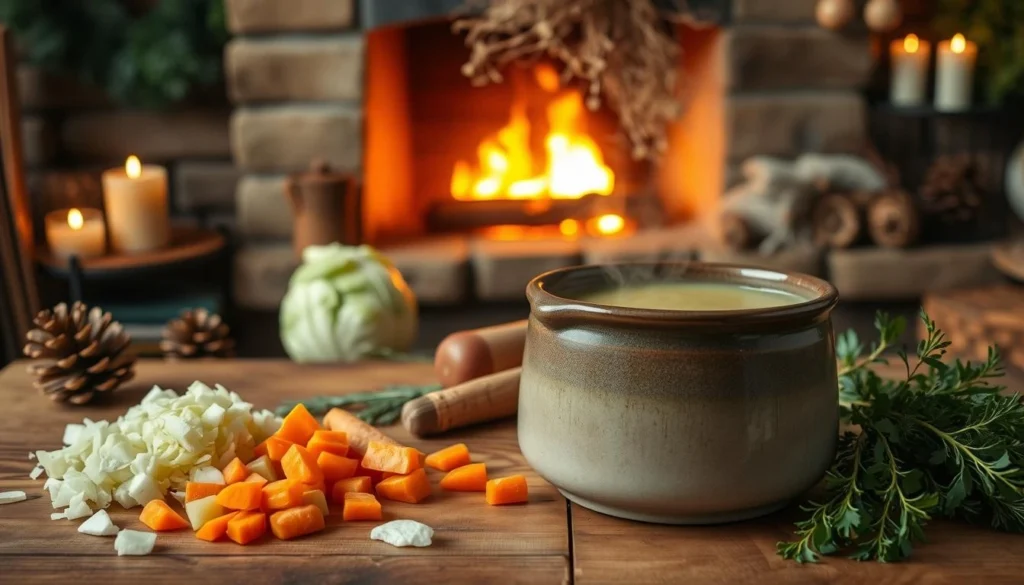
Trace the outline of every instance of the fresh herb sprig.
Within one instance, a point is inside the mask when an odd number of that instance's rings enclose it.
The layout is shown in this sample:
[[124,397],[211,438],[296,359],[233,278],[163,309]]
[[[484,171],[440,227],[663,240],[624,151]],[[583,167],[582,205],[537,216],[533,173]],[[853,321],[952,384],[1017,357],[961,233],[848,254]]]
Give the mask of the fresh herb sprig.
[[947,364],[943,360],[950,342],[923,311],[921,315],[926,333],[912,356],[899,352],[905,370],[901,380],[882,379],[870,366],[884,361],[883,354],[903,332],[906,322],[879,314],[875,324],[881,337],[867,352],[854,333],[848,332],[836,341],[840,369],[839,390],[843,422],[858,430],[842,434],[835,459],[824,480],[824,496],[802,508],[811,516],[796,523],[796,540],[777,543],[780,556],[800,562],[815,562],[823,555],[846,554],[857,560],[898,561],[909,556],[914,545],[925,540],[925,525],[932,517],[957,518],[1012,532],[1024,531],[1024,410],[1018,395],[1003,395],[991,380],[1002,375],[996,348],[989,348],[987,359],[978,365],[957,360]]
[[285,416],[295,406],[301,402],[312,414],[322,414],[333,408],[345,408],[354,411],[357,417],[371,425],[389,425],[397,421],[406,402],[442,388],[438,383],[428,385],[391,385],[377,391],[369,391],[337,396],[330,395],[316,396],[296,401],[285,401],[275,411],[280,416]]

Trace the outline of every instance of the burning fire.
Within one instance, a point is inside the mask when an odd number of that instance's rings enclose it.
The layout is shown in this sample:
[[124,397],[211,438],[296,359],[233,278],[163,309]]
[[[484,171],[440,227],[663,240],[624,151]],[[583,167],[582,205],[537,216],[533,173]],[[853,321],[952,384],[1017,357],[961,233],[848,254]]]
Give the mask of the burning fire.
[[546,109],[549,130],[543,142],[546,156],[542,171],[532,155],[530,147],[530,126],[524,102],[516,100],[511,109],[509,122],[494,135],[483,140],[478,147],[476,168],[466,161],[457,161],[451,179],[451,195],[459,200],[514,199],[577,199],[589,194],[609,195],[613,191],[615,179],[613,171],[604,163],[601,151],[584,129],[584,105],[582,93],[570,90],[559,90],[558,74],[549,66],[538,66],[535,70],[535,79],[541,88],[554,95]]

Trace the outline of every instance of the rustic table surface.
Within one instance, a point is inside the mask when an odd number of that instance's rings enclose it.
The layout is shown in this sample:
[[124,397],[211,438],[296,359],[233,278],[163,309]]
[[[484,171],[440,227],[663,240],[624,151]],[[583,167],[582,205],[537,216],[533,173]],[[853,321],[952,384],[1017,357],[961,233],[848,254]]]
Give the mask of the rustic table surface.
[[[33,391],[23,363],[16,363],[0,372],[0,491],[25,490],[30,500],[0,507],[0,583],[70,583],[81,578],[105,584],[125,582],[310,583],[522,583],[532,585],[564,583],[810,584],[839,583],[880,585],[894,583],[1024,583],[1024,537],[938,521],[929,528],[929,543],[918,548],[910,562],[886,565],[832,559],[815,566],[800,566],[775,556],[775,542],[788,536],[792,510],[762,520],[712,527],[668,527],[617,520],[568,504],[555,489],[531,471],[518,450],[514,421],[478,427],[427,441],[414,440],[399,427],[388,429],[396,438],[428,452],[457,441],[466,441],[477,460],[485,461],[492,475],[526,474],[531,491],[528,506],[488,507],[481,494],[440,492],[419,506],[385,501],[385,519],[408,518],[422,521],[435,528],[435,545],[424,549],[395,548],[368,539],[371,523],[345,523],[333,513],[326,531],[313,537],[285,542],[268,538],[249,546],[198,541],[189,530],[160,534],[153,556],[117,558],[112,539],[77,534],[77,522],[49,520],[51,504],[42,489],[43,479],[30,481],[28,451],[59,448],[64,426],[84,418],[113,419],[139,400],[153,384],[182,390],[195,380],[224,384],[258,407],[273,408],[283,399],[370,389],[393,383],[424,383],[431,380],[431,367],[421,364],[368,364],[346,367],[299,366],[285,361],[236,361],[178,364],[140,361],[137,378],[102,406],[58,407]],[[110,516],[123,528],[143,529],[136,510],[126,512],[114,505]]]

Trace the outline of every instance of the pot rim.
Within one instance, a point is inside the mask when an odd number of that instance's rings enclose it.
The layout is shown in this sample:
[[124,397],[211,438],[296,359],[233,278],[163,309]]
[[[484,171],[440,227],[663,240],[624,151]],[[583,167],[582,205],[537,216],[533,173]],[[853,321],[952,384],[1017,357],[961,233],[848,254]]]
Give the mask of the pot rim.
[[[595,321],[659,327],[712,327],[729,330],[758,328],[763,325],[778,326],[794,326],[819,322],[827,318],[838,301],[838,291],[832,284],[820,278],[798,272],[763,268],[749,265],[692,261],[666,261],[662,262],[628,262],[574,266],[549,271],[532,278],[526,290],[532,314],[551,324],[564,318],[587,318]],[[699,311],[623,307],[586,302],[559,293],[557,286],[575,279],[589,278],[598,283],[603,275],[605,283],[614,284],[611,274],[631,271],[644,271],[650,275],[666,274],[664,280],[651,280],[656,282],[680,280],[679,276],[700,276],[703,281],[745,284],[789,292],[805,298],[803,302],[773,307],[731,310]]]

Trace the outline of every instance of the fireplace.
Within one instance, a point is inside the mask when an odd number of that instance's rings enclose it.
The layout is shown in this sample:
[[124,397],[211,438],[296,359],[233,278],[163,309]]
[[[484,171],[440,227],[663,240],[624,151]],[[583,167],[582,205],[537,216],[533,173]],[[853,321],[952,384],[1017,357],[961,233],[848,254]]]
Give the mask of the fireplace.
[[[686,258],[771,263],[787,259],[730,257],[704,228],[702,219],[713,214],[744,160],[756,154],[790,158],[805,152],[857,152],[866,144],[865,103],[861,94],[873,64],[866,34],[835,34],[814,24],[814,0],[789,0],[772,9],[755,0],[692,0],[707,26],[678,25],[685,113],[668,127],[669,151],[656,163],[634,162],[619,132],[617,118],[602,105],[593,111],[577,86],[561,84],[556,63],[541,62],[509,67],[502,82],[476,87],[461,73],[469,51],[451,30],[452,12],[462,0],[300,0],[287,22],[262,10],[285,0],[229,0],[234,38],[227,53],[228,87],[237,104],[232,123],[232,148],[242,177],[237,194],[241,248],[237,265],[239,300],[245,306],[276,308],[295,264],[287,239],[291,232],[291,215],[280,193],[283,177],[319,157],[361,178],[364,240],[384,251],[407,278],[423,304],[455,304],[475,300],[522,300],[526,282],[541,271],[579,263]],[[790,268],[820,274],[821,253],[802,253]]]
[[[539,62],[509,68],[501,83],[475,87],[460,71],[468,53],[460,38],[452,34],[447,20],[373,30],[367,35],[364,173],[365,233],[370,242],[382,245],[434,235],[455,233],[506,241],[516,239],[625,237],[643,229],[678,223],[693,217],[721,191],[724,176],[721,121],[724,86],[709,76],[697,76],[691,89],[688,116],[678,122],[671,149],[659,170],[646,161],[632,160],[613,114],[597,103],[589,103],[580,88],[563,84],[555,63]],[[699,60],[711,58],[718,31],[689,31],[680,36],[686,40],[686,66],[692,71],[711,68]]]

